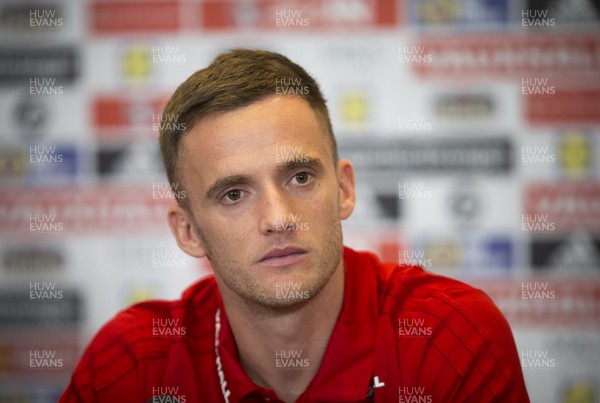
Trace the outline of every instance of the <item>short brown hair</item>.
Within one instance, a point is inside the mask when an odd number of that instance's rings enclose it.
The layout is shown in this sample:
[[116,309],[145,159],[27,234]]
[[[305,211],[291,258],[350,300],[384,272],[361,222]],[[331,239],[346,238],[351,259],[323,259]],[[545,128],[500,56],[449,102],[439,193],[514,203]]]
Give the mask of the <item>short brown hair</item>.
[[[337,146],[325,100],[316,81],[301,67],[280,54],[262,50],[234,49],[217,56],[209,66],[194,73],[178,87],[165,107],[161,120],[160,131],[160,149],[167,176],[170,184],[179,183],[178,161],[181,149],[181,138],[203,118],[234,110],[273,95],[288,94],[301,97],[307,101],[328,134],[332,146],[334,163],[338,161]],[[175,192],[178,202],[184,207],[188,204],[177,196],[179,192]]]

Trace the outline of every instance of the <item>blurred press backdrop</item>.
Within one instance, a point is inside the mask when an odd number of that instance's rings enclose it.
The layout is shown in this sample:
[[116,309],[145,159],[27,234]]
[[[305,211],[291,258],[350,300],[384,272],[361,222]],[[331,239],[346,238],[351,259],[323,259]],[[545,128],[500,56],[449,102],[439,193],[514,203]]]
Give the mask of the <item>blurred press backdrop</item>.
[[342,157],[352,159],[357,172],[358,201],[354,216],[344,223],[346,245],[372,250],[388,261],[418,263],[431,271],[457,278],[486,290],[512,325],[532,402],[600,402],[600,50],[600,6],[598,0],[241,0],[237,1],[139,0],[3,0],[0,11],[0,402],[56,402],[85,346],[98,328],[118,311],[138,301],[157,298],[175,299],[187,285],[210,272],[207,261],[191,259],[177,248],[165,221],[165,207],[173,197],[162,168],[156,140],[163,106],[177,85],[221,52],[232,47],[264,48],[286,54],[316,77],[326,95]]

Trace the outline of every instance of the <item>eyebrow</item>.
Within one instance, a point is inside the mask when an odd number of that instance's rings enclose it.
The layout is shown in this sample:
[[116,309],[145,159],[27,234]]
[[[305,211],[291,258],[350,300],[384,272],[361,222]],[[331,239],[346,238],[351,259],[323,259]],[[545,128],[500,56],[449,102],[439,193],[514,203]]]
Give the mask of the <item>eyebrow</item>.
[[[253,181],[249,176],[240,174],[230,175],[216,180],[209,188],[206,193],[205,198],[210,199],[214,198],[222,191],[232,186],[249,183]],[[323,165],[320,159],[304,155],[300,155],[297,159],[293,159],[289,161],[279,164],[276,169],[278,174],[300,168],[311,168],[317,171],[322,169]]]

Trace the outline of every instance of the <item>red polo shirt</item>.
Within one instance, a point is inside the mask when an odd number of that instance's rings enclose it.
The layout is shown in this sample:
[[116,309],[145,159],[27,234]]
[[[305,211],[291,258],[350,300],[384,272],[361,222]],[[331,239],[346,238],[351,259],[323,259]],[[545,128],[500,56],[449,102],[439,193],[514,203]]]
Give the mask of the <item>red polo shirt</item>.
[[[431,274],[416,266],[402,266],[380,263],[373,254],[344,249],[345,283],[343,307],[333,331],[319,370],[297,402],[529,402],[514,341],[508,324],[497,308],[484,293],[458,281]],[[101,329],[86,349],[60,402],[176,402],[183,403],[280,401],[273,391],[258,386],[251,381],[241,366],[215,278],[209,277],[198,282],[185,291],[181,300],[144,302],[121,312]]]

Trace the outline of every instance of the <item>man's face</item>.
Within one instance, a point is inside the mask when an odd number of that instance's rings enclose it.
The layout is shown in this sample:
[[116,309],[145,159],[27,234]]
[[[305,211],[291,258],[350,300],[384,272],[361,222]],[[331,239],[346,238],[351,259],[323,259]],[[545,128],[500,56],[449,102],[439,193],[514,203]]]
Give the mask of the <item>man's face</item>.
[[[341,263],[343,247],[340,220],[350,215],[354,202],[352,167],[346,160],[334,165],[332,147],[325,131],[308,103],[299,97],[273,96],[227,113],[203,119],[182,140],[181,177],[189,198],[191,226],[200,241],[201,255],[206,255],[210,260],[220,287],[226,287],[244,299],[272,308],[292,306],[312,298],[326,283]],[[351,186],[350,207],[347,186]]]

